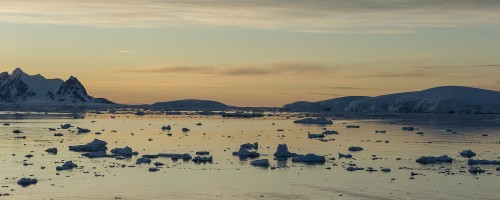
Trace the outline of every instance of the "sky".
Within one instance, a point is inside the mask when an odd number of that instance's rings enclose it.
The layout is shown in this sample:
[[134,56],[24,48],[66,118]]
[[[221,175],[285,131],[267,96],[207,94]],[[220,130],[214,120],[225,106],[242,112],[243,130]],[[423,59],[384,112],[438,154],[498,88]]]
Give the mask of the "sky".
[[48,78],[67,78],[72,75],[78,77],[92,96],[107,98],[118,103],[139,104],[182,99],[211,99],[238,106],[278,106],[300,100],[315,101],[353,95],[373,96],[390,93],[420,90],[443,85],[457,85],[500,90],[500,0],[277,0],[88,0],[84,1],[68,0],[29,1],[25,0],[0,0],[0,70],[9,72],[18,67],[30,74],[41,74]]

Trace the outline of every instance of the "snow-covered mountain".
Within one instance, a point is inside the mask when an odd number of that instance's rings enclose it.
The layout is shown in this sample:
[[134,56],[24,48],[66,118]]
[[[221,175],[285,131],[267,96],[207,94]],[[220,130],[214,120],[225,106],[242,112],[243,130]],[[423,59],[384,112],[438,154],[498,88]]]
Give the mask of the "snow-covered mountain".
[[403,113],[500,113],[500,92],[491,90],[458,86],[443,86],[420,91],[391,94],[374,97],[365,97],[361,96],[345,97],[316,102],[297,102],[285,105],[283,108],[288,110],[305,111],[321,111],[344,112],[361,112],[382,113],[386,112]]
[[88,95],[86,90],[79,80],[74,77],[70,77],[68,80],[64,81],[60,79],[47,79],[40,75],[28,75],[20,69],[16,68],[11,75],[7,72],[0,73],[0,104],[61,104],[65,105],[78,104],[88,104],[113,103],[105,99],[92,97]]

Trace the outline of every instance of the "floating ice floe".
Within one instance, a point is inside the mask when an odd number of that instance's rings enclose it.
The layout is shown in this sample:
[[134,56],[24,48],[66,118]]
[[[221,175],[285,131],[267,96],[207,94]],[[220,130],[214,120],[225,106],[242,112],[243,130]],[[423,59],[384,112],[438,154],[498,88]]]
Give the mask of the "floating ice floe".
[[239,151],[235,152],[233,152],[233,155],[238,156],[241,158],[254,157],[259,157],[260,155],[261,154],[256,151],[258,148],[258,144],[257,142],[253,144],[248,143],[246,144],[240,145],[240,147]]
[[161,153],[157,155],[159,156],[157,157],[168,157],[175,161],[176,160],[183,159],[181,160],[188,161],[192,159],[192,156],[188,154],[177,154],[165,153]]
[[118,155],[116,156],[130,157],[134,155],[138,155],[138,152],[132,150],[130,147],[127,146],[123,148],[116,148],[111,150],[110,152],[113,154]]
[[341,158],[352,158],[352,155],[350,154],[346,154],[338,153],[340,159]]
[[469,165],[482,164],[484,164],[489,165],[487,164],[496,165],[500,165],[500,160],[479,160],[469,159],[468,162]]
[[58,171],[66,170],[70,170],[75,168],[78,167],[78,166],[71,161],[68,161],[61,166],[57,166],[56,169]]
[[72,125],[70,124],[63,124],[59,126],[62,128],[60,129],[68,129],[72,127]]
[[413,131],[416,129],[413,127],[402,127],[402,130],[407,131]]
[[260,145],[256,142],[252,144],[250,143],[248,143],[240,145],[240,147],[243,147],[249,149],[253,149],[257,150],[259,146]]
[[352,146],[347,149],[350,151],[354,151],[352,152],[361,151],[364,149],[362,147],[356,146]]
[[212,163],[213,161],[213,157],[211,156],[197,156],[193,158],[192,161],[196,163],[205,163],[207,162]]
[[333,121],[331,120],[329,120],[324,117],[319,117],[321,118],[306,118],[298,120],[296,120],[292,123],[305,124],[333,124]]
[[292,158],[292,162],[296,162],[311,163],[322,163],[326,162],[326,158],[323,156],[321,156],[313,154],[306,154],[308,155],[300,156]]
[[275,157],[278,158],[287,158],[294,157],[298,156],[298,154],[289,152],[288,148],[286,144],[279,144],[275,153],[274,154]]
[[102,151],[106,151],[107,149],[106,144],[107,146],[107,142],[101,140],[95,139],[93,141],[84,145],[69,146],[69,150],[71,151],[82,152],[93,152]]
[[319,138],[323,138],[326,136],[323,134],[313,134],[309,133],[308,136],[308,138],[312,139]]
[[112,155],[109,155],[105,152],[107,151],[102,150],[100,151],[94,152],[90,152],[82,154],[82,156],[84,156],[90,158],[99,158],[112,157],[116,157]]
[[58,153],[58,149],[56,148],[49,148],[45,150],[45,151],[49,153],[56,154]]
[[222,112],[220,113],[222,117],[226,117],[243,118],[249,118],[260,117],[264,117],[264,114],[260,113],[256,113],[238,112],[230,113]]
[[77,127],[77,133],[88,133],[92,131],[90,130],[85,128]]
[[149,164],[151,163],[151,159],[144,157],[140,157],[142,158],[138,158],[136,161],[136,164]]
[[332,130],[326,130],[321,134],[326,135],[339,134],[339,132]]
[[250,163],[251,165],[261,167],[269,167],[270,165],[269,160],[267,159],[261,159],[259,160],[255,160]]
[[210,155],[210,152],[206,151],[198,151],[197,150],[196,155]]
[[469,173],[473,174],[477,174],[487,172],[479,167],[470,167],[468,170]]
[[148,171],[151,172],[156,172],[160,170],[159,168],[154,167],[150,167]]
[[352,172],[353,171],[364,170],[364,168],[354,166],[350,166],[346,168],[347,171],[351,171]]
[[33,178],[34,179],[28,178],[20,178],[22,179],[18,180],[17,184],[22,186],[25,187],[29,186],[33,184],[37,184],[38,180]]
[[152,159],[160,157],[159,156],[159,154],[146,154],[144,155],[141,156],[143,157]]
[[431,156],[423,156],[417,159],[416,162],[423,164],[430,164],[439,163],[448,162],[452,162],[453,160],[452,158],[446,155],[442,155],[444,156],[437,156],[439,157]]
[[465,150],[460,153],[460,155],[467,158],[471,158],[477,155],[476,154],[476,153],[469,149],[470,150]]

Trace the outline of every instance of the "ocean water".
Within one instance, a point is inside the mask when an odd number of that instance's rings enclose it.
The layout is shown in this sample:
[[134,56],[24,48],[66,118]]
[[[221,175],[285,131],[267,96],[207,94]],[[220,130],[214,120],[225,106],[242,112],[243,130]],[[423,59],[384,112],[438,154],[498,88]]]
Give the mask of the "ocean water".
[[[249,119],[223,118],[216,116],[178,115],[173,116],[159,115],[138,116],[122,114],[86,114],[84,119],[73,119],[65,117],[34,117],[2,119],[1,124],[9,122],[11,126],[0,126],[0,199],[497,199],[500,195],[500,172],[495,170],[499,165],[479,165],[487,173],[469,174],[467,160],[458,153],[469,148],[478,154],[475,159],[500,160],[500,124],[496,118],[475,119],[450,119],[446,116],[437,118],[429,117],[398,119],[338,119],[328,126],[293,124],[296,118],[281,116]],[[108,158],[89,159],[76,152],[69,151],[68,146],[88,143],[94,139],[107,141],[109,149],[128,146],[139,152],[138,156],[123,160]],[[209,151],[214,159],[213,163],[201,164],[179,161],[174,162],[169,158],[157,158],[152,161],[166,164],[155,173],[147,170],[154,165],[136,165],[135,160],[145,154],[172,153],[188,153],[194,156],[196,151]],[[291,152],[302,154],[313,153],[327,157],[326,164],[314,165],[275,161],[272,156],[279,144],[287,144]],[[275,169],[250,166],[251,159],[241,160],[232,154],[241,144],[259,142],[260,159],[268,158]],[[421,165],[414,161],[423,155],[430,156],[448,155],[455,159],[452,163]],[[325,142],[307,137],[307,133],[322,133],[324,129],[338,131],[340,135],[329,135],[324,139],[333,139]],[[56,171],[56,167],[71,159],[81,167],[68,171]],[[17,186],[17,181],[23,177],[37,178],[39,183],[26,187]],[[345,168],[354,163],[361,168],[374,167],[375,172],[361,171],[349,172]],[[75,126],[68,130],[49,131],[48,128],[55,128],[67,123]],[[92,133],[76,134],[76,127],[89,128]],[[55,147],[60,151],[57,155],[47,154],[44,149]],[[351,153],[347,149],[351,146],[361,146],[365,150]],[[353,154],[353,159],[338,158],[338,152]],[[403,131],[402,126],[412,126],[419,129],[415,131]],[[172,125],[172,131],[161,131],[163,125]],[[391,173],[380,172],[380,168],[391,168]],[[361,128],[346,128],[346,125],[359,125]],[[192,130],[186,133],[181,132],[183,126]],[[377,134],[374,130],[385,130],[386,134]],[[53,133],[63,133],[64,137],[54,137]],[[23,130],[20,134],[12,133],[16,129]],[[26,154],[32,154],[33,158],[25,158]],[[411,177],[412,172],[422,174]],[[422,135],[415,134],[420,131],[426,133]],[[25,139],[15,138],[26,135]]]

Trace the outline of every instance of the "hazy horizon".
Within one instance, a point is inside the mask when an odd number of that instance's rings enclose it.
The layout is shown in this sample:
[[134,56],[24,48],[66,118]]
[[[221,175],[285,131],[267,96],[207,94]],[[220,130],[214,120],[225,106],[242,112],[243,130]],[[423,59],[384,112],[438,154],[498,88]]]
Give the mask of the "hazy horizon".
[[500,2],[488,0],[428,1],[403,0],[399,1],[283,1],[118,1],[98,1],[70,2],[55,0],[41,2],[5,0],[0,5],[0,65],[3,71],[11,71],[18,67],[30,74],[40,74],[48,78],[66,78],[72,75],[79,78],[92,96],[107,98],[118,103],[139,104],[181,99],[211,99],[238,106],[278,106],[299,100],[314,101],[353,95],[373,96],[391,93],[420,90],[438,86],[456,85],[500,90],[500,58],[498,54],[500,26]]

